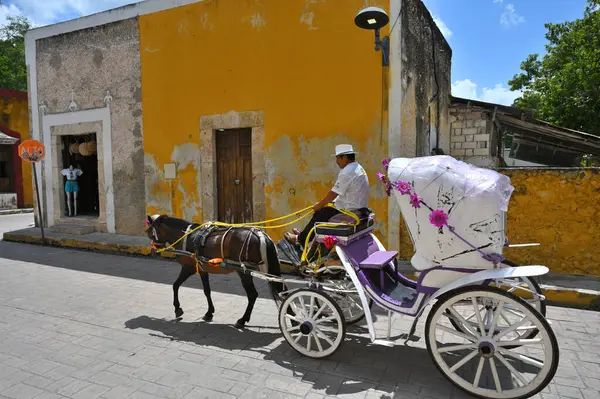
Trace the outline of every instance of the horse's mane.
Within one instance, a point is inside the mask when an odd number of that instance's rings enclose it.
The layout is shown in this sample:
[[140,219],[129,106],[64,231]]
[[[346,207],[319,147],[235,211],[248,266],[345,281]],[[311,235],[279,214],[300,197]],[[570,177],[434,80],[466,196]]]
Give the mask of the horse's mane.
[[173,222],[176,224],[176,228],[183,228],[181,229],[187,228],[187,226],[191,224],[195,226],[199,226],[199,224],[194,222],[187,221],[187,220],[170,216],[166,215],[162,215],[161,214],[160,219],[164,220],[168,220],[169,222]]

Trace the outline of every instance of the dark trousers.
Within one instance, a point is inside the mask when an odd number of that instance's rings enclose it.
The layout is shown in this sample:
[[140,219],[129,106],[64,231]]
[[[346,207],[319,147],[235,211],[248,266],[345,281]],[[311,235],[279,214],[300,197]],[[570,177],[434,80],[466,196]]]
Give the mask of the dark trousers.
[[[337,209],[327,206],[319,210],[314,213],[311,219],[308,223],[304,228],[298,237],[298,242],[304,247],[306,240],[307,236],[310,231],[314,226],[316,222],[326,222],[335,215],[340,213]],[[314,231],[310,237],[309,242],[314,236]]]

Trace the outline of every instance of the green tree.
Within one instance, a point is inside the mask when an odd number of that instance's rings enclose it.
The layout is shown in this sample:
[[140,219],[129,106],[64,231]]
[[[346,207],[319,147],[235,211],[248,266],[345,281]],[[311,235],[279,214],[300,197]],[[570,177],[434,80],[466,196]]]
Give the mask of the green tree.
[[530,54],[520,66],[522,72],[514,76],[508,83],[512,90],[523,90],[523,97],[515,100],[514,106],[534,109],[539,118],[561,126],[594,134],[600,135],[600,0],[588,0],[582,19],[557,24],[549,23],[545,24],[547,31],[545,36],[549,43],[546,46],[547,52],[540,61],[539,54]]
[[8,16],[6,24],[0,28],[0,88],[22,91],[27,91],[27,78],[25,58],[25,51],[24,38],[25,32],[31,28],[31,23],[25,16]]

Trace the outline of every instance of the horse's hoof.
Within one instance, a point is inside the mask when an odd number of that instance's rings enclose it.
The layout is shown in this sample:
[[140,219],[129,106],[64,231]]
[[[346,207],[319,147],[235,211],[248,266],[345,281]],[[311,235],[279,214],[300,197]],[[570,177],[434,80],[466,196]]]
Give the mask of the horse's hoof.
[[208,314],[205,314],[202,318],[204,321],[209,322],[213,320],[213,316],[214,315],[206,313]]
[[175,314],[177,318],[181,317],[184,313],[184,311],[180,308],[179,308],[175,310]]
[[235,328],[240,329],[244,329],[245,327],[245,322],[243,320],[239,320],[234,324]]

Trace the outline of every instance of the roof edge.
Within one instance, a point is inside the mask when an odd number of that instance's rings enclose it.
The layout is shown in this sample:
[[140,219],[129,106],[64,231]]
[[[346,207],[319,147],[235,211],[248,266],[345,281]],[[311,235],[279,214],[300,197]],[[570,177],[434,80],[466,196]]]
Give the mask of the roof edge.
[[139,16],[197,3],[205,1],[206,0],[147,0],[137,2],[89,15],[49,25],[39,27],[28,30],[25,35],[26,42],[32,40],[36,40],[90,28]]

